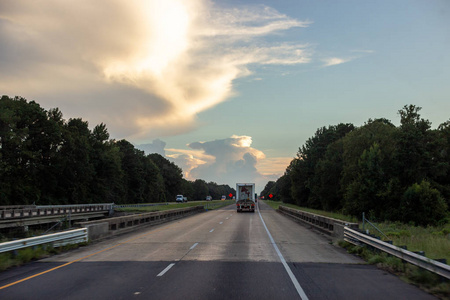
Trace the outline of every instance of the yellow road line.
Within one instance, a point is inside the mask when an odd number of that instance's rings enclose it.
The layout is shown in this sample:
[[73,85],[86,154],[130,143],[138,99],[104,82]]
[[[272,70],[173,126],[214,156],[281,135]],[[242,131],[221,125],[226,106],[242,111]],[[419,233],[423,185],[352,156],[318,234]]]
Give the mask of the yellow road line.
[[115,248],[119,246],[133,241],[161,230],[172,226],[174,225],[171,225],[163,227],[154,230],[148,233],[144,234],[141,235],[131,239],[124,242],[99,251],[95,253],[91,254],[75,260],[64,264],[53,268],[34,275],[27,277],[9,284],[0,287],[0,290],[4,289],[17,284],[28,280],[61,268],[80,261],[98,254],[109,250]]

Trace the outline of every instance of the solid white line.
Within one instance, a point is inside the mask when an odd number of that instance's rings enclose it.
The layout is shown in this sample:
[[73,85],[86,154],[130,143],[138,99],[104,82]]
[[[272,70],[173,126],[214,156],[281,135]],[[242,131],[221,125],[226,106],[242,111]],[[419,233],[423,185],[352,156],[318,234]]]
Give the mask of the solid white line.
[[194,245],[190,247],[190,250],[194,249],[198,244],[199,243],[195,243]]
[[171,263],[170,265],[166,267],[163,271],[158,274],[157,277],[161,277],[162,276],[168,271],[175,265],[175,263]]
[[297,291],[299,295],[302,300],[308,300],[308,298],[297,280],[280,251],[274,240],[267,227],[258,208],[258,212],[261,220],[272,244],[274,247],[283,265],[289,276]]
[[215,229],[212,229],[208,232],[212,233],[214,230]]

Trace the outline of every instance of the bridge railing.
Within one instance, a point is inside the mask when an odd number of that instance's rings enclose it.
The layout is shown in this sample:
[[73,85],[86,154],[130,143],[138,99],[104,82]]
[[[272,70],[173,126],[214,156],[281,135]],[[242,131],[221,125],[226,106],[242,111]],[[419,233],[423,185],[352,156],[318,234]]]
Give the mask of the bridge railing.
[[17,218],[23,218],[36,217],[57,215],[61,215],[81,213],[91,212],[108,211],[112,211],[114,204],[112,203],[108,203],[104,204],[93,204],[71,205],[62,205],[40,206],[32,206],[16,208],[12,207],[0,207],[0,220],[5,220]]
[[429,271],[437,274],[445,278],[450,279],[450,266],[446,264],[436,261],[426,257],[393,245],[359,232],[348,227],[344,227],[344,240],[350,243],[357,245],[365,244],[397,257],[407,262],[420,267]]

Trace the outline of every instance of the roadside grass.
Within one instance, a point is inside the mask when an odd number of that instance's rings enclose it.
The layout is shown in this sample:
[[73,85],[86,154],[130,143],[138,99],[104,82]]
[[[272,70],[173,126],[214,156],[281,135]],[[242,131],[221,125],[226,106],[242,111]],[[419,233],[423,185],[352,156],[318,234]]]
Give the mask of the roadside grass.
[[[424,227],[407,225],[399,222],[381,222],[379,223],[374,223],[388,238],[388,240],[392,240],[394,245],[399,246],[406,246],[409,251],[417,252],[421,251],[425,252],[425,256],[435,260],[438,259],[446,259],[447,263],[450,263],[450,225],[449,223],[439,226],[432,226]],[[370,231],[377,235],[378,235],[376,231],[370,227]]]
[[[115,211],[119,212],[136,213],[145,212],[162,211],[180,208],[184,208],[198,206],[204,206],[209,209],[215,209],[229,205],[235,202],[232,200],[224,200],[226,201],[218,200],[214,200],[212,201],[194,201],[182,203],[169,202],[167,203],[162,203],[159,205],[152,206],[136,207],[116,208]],[[154,204],[153,202],[148,204]]]

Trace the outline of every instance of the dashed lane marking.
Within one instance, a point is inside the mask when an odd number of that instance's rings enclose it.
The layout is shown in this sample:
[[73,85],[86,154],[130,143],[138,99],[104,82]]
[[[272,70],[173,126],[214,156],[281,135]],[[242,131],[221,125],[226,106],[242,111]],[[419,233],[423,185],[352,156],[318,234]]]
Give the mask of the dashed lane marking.
[[157,275],[157,277],[161,277],[162,276],[172,268],[175,264],[176,263],[172,263],[170,264],[162,271]]

